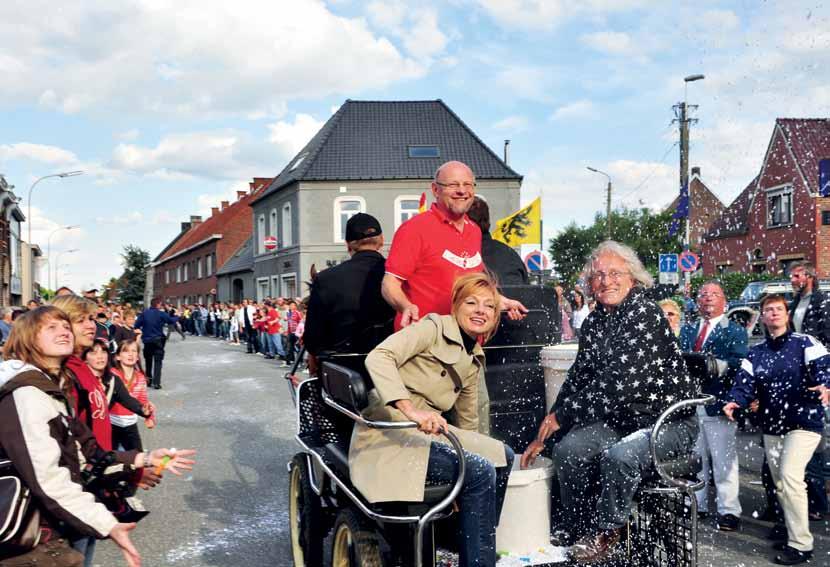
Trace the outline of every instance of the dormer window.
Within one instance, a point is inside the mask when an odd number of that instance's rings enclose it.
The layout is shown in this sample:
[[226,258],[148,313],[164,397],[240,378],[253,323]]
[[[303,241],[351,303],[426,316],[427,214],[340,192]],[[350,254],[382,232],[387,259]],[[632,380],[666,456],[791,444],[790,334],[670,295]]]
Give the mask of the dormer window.
[[288,171],[292,171],[296,169],[304,160],[307,157],[308,153],[303,153],[296,159]]
[[440,158],[440,152],[438,146],[434,145],[410,145],[408,148],[408,157],[413,158]]

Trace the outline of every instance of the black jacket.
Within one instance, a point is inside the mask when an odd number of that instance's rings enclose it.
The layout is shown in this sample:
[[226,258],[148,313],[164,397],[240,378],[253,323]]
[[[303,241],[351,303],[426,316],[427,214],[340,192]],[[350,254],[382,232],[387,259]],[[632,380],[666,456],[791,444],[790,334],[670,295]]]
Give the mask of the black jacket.
[[482,258],[487,268],[497,276],[500,285],[515,285],[528,284],[528,275],[527,270],[519,255],[507,245],[499,241],[493,240],[490,234],[482,231]]
[[320,272],[312,285],[302,341],[309,353],[316,355],[328,351],[362,353],[368,352],[391,333],[395,311],[386,303],[381,294],[381,285],[385,272],[385,259],[380,253],[373,251],[361,251],[355,253],[348,261]]
[[[816,338],[826,347],[830,346],[830,299],[822,292],[815,288],[811,295],[809,304],[805,313],[802,325],[801,333],[810,335]],[[791,327],[796,307],[797,307],[801,296],[797,295],[791,304],[789,310]]]
[[[578,354],[552,409],[564,432],[573,427],[582,427],[601,420],[624,435],[653,425],[660,414],[675,402],[694,397],[698,391],[697,381],[688,373],[677,341],[659,307],[640,289],[635,287],[614,311],[608,311],[600,303],[582,325]],[[693,409],[677,411],[676,418],[692,416]]]

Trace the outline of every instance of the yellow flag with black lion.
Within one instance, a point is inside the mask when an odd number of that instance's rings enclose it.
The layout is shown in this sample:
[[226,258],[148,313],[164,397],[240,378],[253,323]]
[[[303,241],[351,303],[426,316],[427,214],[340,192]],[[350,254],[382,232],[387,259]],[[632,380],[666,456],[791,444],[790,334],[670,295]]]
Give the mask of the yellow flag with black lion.
[[538,244],[541,240],[541,198],[537,197],[534,201],[509,216],[497,221],[496,226],[492,233],[492,238],[511,246],[517,246],[523,244]]

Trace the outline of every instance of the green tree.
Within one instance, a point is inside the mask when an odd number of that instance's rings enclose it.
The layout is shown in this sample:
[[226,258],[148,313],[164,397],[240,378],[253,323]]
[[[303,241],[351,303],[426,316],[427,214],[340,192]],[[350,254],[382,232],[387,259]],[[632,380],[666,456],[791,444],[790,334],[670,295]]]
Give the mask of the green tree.
[[[633,209],[622,208],[611,212],[612,227],[611,238],[632,247],[637,253],[645,267],[656,274],[659,253],[680,252],[682,248],[676,237],[670,237],[668,233],[672,212],[654,213],[647,208]],[[593,224],[587,227],[581,227],[572,222],[558,235],[550,241],[550,253],[562,281],[572,285],[578,277],[584,265],[585,259],[592,249],[605,239],[606,231],[606,215],[597,214]]]
[[122,264],[124,267],[124,271],[118,281],[119,300],[123,303],[128,303],[137,304],[143,302],[146,280],[146,270],[150,260],[150,256],[149,252],[133,245],[126,245],[122,254]]

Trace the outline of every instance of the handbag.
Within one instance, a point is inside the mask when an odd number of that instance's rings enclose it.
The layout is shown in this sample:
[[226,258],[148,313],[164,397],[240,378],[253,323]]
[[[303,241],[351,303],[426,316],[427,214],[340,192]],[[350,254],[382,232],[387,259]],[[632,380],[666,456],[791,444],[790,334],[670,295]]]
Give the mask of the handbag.
[[24,553],[36,547],[40,541],[40,515],[39,510],[32,497],[30,489],[24,485],[13,466],[12,462],[0,453],[0,556],[12,556]]

